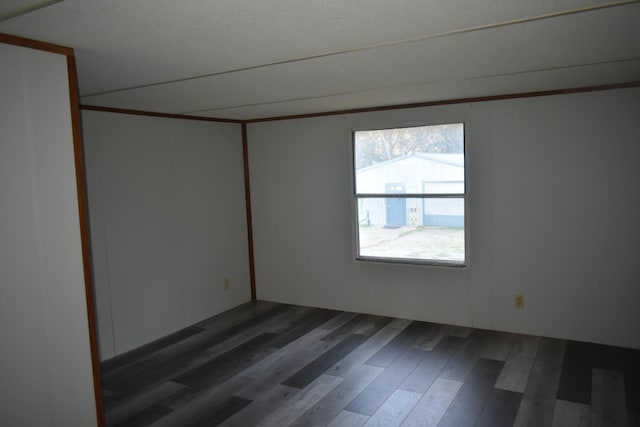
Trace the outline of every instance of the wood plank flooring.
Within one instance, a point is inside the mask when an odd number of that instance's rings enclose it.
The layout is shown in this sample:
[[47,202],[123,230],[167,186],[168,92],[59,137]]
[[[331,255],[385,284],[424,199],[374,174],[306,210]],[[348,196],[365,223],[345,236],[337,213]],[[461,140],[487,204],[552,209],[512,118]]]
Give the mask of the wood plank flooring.
[[102,363],[102,375],[107,426],[200,426],[404,426],[592,426],[640,426],[640,351],[616,347],[360,314],[258,301],[246,304]]

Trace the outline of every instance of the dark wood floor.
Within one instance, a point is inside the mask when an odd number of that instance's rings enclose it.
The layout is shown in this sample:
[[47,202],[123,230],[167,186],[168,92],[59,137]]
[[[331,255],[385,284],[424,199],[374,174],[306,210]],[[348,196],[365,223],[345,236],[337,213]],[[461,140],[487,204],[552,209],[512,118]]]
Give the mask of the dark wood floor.
[[275,426],[525,426],[640,426],[640,351],[608,346],[344,312],[254,301],[101,364],[108,426]]

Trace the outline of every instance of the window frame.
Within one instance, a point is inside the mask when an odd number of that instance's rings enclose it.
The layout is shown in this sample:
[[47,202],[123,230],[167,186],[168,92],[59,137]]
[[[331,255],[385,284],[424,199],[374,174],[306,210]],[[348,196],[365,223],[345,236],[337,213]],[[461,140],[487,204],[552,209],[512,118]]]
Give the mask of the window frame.
[[[372,127],[351,129],[351,157],[352,179],[352,193],[353,201],[352,210],[353,216],[352,224],[355,228],[353,241],[355,258],[355,262],[365,262],[422,266],[456,268],[469,268],[469,251],[468,244],[469,240],[468,225],[468,195],[467,182],[468,178],[466,140],[467,128],[467,123],[463,121],[453,121],[451,122],[442,122],[383,127]],[[444,125],[457,124],[463,125],[462,146],[464,179],[463,186],[463,193],[357,193],[356,146],[356,133],[363,131],[388,130]],[[386,198],[421,199],[423,204],[425,199],[462,199],[464,211],[463,218],[464,260],[419,259],[413,258],[385,257],[361,255],[360,248],[359,200],[370,198],[388,199]]]

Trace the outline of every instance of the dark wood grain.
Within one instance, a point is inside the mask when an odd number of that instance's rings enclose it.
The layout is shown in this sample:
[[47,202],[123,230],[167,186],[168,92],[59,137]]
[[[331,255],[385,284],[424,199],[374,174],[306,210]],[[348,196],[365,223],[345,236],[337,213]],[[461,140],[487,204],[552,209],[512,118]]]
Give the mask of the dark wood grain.
[[424,358],[412,373],[403,382],[399,388],[405,390],[423,393],[429,388],[452,357],[463,345],[464,339],[458,337],[446,336],[442,340],[435,348],[434,350],[426,354]]
[[[131,364],[112,375],[104,377],[104,385],[107,389],[119,392],[119,399],[132,397],[138,393],[171,379],[179,383],[190,386],[183,393],[201,389],[205,385],[220,382],[236,372],[244,369],[272,351],[268,343],[277,337],[273,333],[265,333],[215,358],[208,360],[208,356],[204,351],[208,345],[204,342],[200,342],[196,345],[185,349],[184,353],[171,356],[156,354],[137,363]],[[217,335],[210,338],[215,343],[221,338]]]
[[382,348],[366,362],[369,365],[386,368],[416,342],[421,336],[422,332],[429,332],[433,326],[428,323],[415,321],[411,323],[405,328],[393,339]]
[[[136,427],[149,425],[158,420],[170,414],[172,409],[157,404],[149,407],[122,421],[115,424],[107,424],[110,425],[116,425],[119,427]],[[109,419],[107,417],[107,423],[109,423]]]
[[196,326],[217,332],[220,332],[258,315],[259,314],[278,306],[288,306],[285,304],[279,304],[262,301],[251,301],[217,315],[201,321],[196,324]]
[[555,407],[553,417],[552,427],[563,427],[567,426],[584,427],[589,427],[590,421],[590,410],[589,405],[557,399]]
[[624,380],[628,420],[629,426],[640,426],[640,350],[624,349],[621,355],[624,361]]
[[238,392],[237,395],[251,399],[255,399],[268,392],[273,388],[311,362],[316,358],[333,348],[337,343],[329,342],[320,340],[321,335],[327,332],[321,329],[316,329],[285,347],[279,350],[240,374],[255,379],[252,383]]
[[409,414],[422,397],[422,394],[403,390],[396,389],[381,405],[369,419],[365,425],[381,427],[386,426],[398,426]]
[[230,396],[221,402],[215,402],[204,410],[194,415],[194,417],[189,420],[185,420],[182,424],[178,424],[172,427],[206,427],[219,425],[229,418],[249,405],[253,402],[250,400],[234,396]]
[[317,358],[281,383],[285,385],[298,388],[304,388],[330,368],[332,366],[350,353],[367,339],[367,337],[359,334],[353,334],[347,337],[334,347]]
[[375,354],[400,333],[402,329],[397,328],[391,323],[384,327],[351,353],[327,371],[328,374],[342,377],[346,377],[361,365],[371,358]]
[[448,409],[463,383],[457,381],[437,378],[425,393],[402,423],[400,427],[415,427],[434,426],[438,424]]
[[458,427],[471,426],[475,425],[490,394],[493,389],[493,386],[503,366],[503,362],[479,358],[475,364],[458,393],[440,422],[439,427]]
[[102,369],[106,376],[113,373],[118,369],[132,363],[138,362],[142,359],[164,348],[187,338],[205,331],[204,328],[192,326],[183,329],[125,353],[121,355],[112,358],[102,363]]
[[353,333],[365,336],[370,336],[374,334],[389,323],[393,319],[386,317],[367,315],[357,315],[347,322],[327,335],[322,339],[327,341],[340,340]]
[[471,371],[480,357],[481,353],[485,350],[493,335],[493,332],[485,330],[473,330],[466,342],[459,349],[456,354],[452,357],[443,370],[440,376],[443,378],[459,381],[464,381]]
[[371,416],[400,385],[422,360],[426,355],[426,351],[410,348],[399,357],[378,377],[345,408],[349,411]]
[[312,383],[296,394],[291,396],[289,400],[285,401],[277,408],[273,408],[264,414],[259,424],[262,427],[278,427],[290,425],[292,423],[315,405],[329,393],[342,383],[343,378],[327,375],[322,375]]
[[627,418],[625,389],[624,386],[623,373],[619,371],[599,369],[595,368],[592,373],[592,391],[591,404],[590,423],[591,427],[620,426],[628,425]]
[[587,404],[590,404],[591,396],[592,366],[594,345],[575,341],[567,341],[565,351],[558,390],[557,399]]
[[249,341],[205,363],[198,366],[182,375],[175,378],[174,381],[189,386],[190,389],[199,388],[220,382],[245,369],[256,361],[269,351],[268,346],[269,342],[276,338],[276,335],[271,333],[264,333]]
[[503,369],[496,382],[495,387],[505,390],[521,393],[523,393],[529,379],[529,375],[534,364],[540,341],[540,336],[521,335],[514,338],[512,347],[506,360]]
[[[359,326],[363,321],[367,319],[367,315],[360,314],[346,317],[347,321],[345,322],[340,319],[340,325],[336,328],[332,328],[333,330],[322,338],[322,340],[327,341],[339,341],[343,339],[354,332]],[[340,316],[336,316],[335,320],[337,318]]]
[[[168,365],[169,357],[159,354],[154,354],[139,361],[134,361],[116,372],[103,376],[102,384],[105,389],[118,393],[119,395],[132,394],[137,390],[150,387],[150,384],[160,384],[162,375],[173,375],[173,371],[170,366],[168,372],[164,367]],[[111,399],[116,399],[112,395]]]
[[516,336],[515,334],[500,332],[494,332],[487,343],[480,355],[483,358],[503,361],[507,360]]
[[218,425],[275,427],[294,426],[457,426],[489,426],[638,425],[640,356],[638,351],[616,347],[421,322],[315,308],[255,301],[204,321],[103,364],[104,404],[108,426],[138,426],[173,427]]
[[299,390],[291,387],[281,385],[277,385],[267,393],[255,400],[249,405],[230,417],[221,425],[225,427],[237,427],[256,426],[267,414],[285,404],[290,402],[299,392]]
[[172,409],[171,413],[153,423],[154,427],[167,427],[187,425],[194,419],[206,419],[211,412],[211,407],[224,402],[237,391],[251,382],[253,380],[239,376],[234,376],[223,383],[210,387],[196,396],[182,395],[180,396],[172,395],[157,403],[161,405]]
[[356,330],[353,333],[369,336],[373,335],[383,328],[389,325],[393,319],[388,317],[371,315],[367,315]]
[[325,426],[331,422],[361,391],[383,371],[382,368],[366,365],[362,365],[350,375],[316,404],[296,420],[291,426],[302,427],[321,426]]
[[313,310],[305,307],[291,307],[285,311],[243,331],[224,341],[217,343],[206,349],[206,353],[216,356],[224,353],[250,340],[263,333],[274,333],[278,336],[290,328],[291,320]]
[[[129,419],[153,406],[158,404],[165,399],[180,390],[184,388],[184,385],[172,382],[168,382],[152,389],[145,393],[128,400],[113,410],[107,413],[106,421],[108,425],[120,424]],[[160,407],[167,408],[167,406],[161,404]],[[167,413],[172,411],[170,409]]]
[[522,396],[520,393],[494,388],[491,392],[477,421],[474,427],[511,427],[514,422]]
[[625,391],[626,402],[627,422],[629,426],[640,426],[640,350],[631,349],[597,344],[593,344],[593,368],[606,370],[622,372]]
[[278,348],[283,347],[289,343],[302,336],[339,314],[339,312],[332,310],[316,309],[315,311],[301,318],[299,321],[293,322],[289,330],[281,335],[273,341],[271,345]]
[[347,411],[341,411],[326,427],[362,427],[368,421],[369,417],[361,414],[354,413]]
[[548,427],[552,425],[554,410],[565,346],[565,341],[556,339],[542,338],[534,366],[530,374],[530,378],[526,386],[524,393],[514,425],[518,427]]

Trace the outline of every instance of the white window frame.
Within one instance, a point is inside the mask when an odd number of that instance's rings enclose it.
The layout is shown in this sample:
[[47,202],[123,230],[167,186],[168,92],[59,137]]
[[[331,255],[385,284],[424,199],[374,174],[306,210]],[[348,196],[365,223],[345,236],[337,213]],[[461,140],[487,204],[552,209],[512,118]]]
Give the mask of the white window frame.
[[[446,122],[417,125],[385,127],[381,128],[365,128],[352,130],[351,162],[352,172],[353,206],[353,224],[355,228],[354,238],[355,261],[366,262],[420,265],[442,267],[466,268],[469,264],[469,255],[468,244],[469,240],[468,225],[467,157],[466,148],[466,136],[467,124],[463,122]],[[357,193],[356,158],[356,133],[362,131],[397,129],[416,127],[444,125],[445,124],[463,124],[464,193]],[[392,198],[411,199],[462,199],[464,207],[464,257],[463,261],[457,260],[424,259],[368,256],[360,254],[360,231],[358,203],[360,199],[375,198]]]

